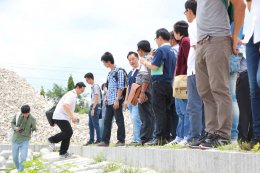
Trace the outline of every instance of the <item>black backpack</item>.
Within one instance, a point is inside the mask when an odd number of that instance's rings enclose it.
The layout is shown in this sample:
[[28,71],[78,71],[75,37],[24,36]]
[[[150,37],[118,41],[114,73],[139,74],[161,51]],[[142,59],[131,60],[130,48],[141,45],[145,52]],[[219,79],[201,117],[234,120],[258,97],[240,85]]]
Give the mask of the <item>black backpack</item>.
[[50,126],[54,126],[55,122],[54,124],[53,115],[53,114],[56,108],[56,105],[53,106],[53,107],[46,111],[46,114],[45,112],[48,121],[50,125]]
[[[125,100],[127,87],[128,79],[128,75],[124,68],[118,67],[120,68],[117,68],[115,72],[113,77],[115,78],[116,82],[118,82],[118,71],[122,70],[124,75],[124,88],[122,92],[123,102]],[[107,83],[106,84],[108,88],[108,78],[107,80]]]

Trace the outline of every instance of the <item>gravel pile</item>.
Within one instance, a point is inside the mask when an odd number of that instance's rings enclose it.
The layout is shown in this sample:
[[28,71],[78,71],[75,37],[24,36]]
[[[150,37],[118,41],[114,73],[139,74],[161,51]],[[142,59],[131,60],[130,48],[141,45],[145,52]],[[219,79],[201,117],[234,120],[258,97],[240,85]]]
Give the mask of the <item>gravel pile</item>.
[[[45,111],[52,106],[45,100],[42,96],[35,92],[32,86],[30,86],[26,80],[18,75],[14,72],[9,70],[0,68],[0,117],[0,143],[9,143],[8,138],[8,133],[11,127],[10,123],[16,113],[20,111],[20,107],[25,104],[30,105],[31,109],[31,113],[37,120],[37,132],[32,136],[31,143],[45,144],[47,137],[60,131],[57,126],[53,127],[49,126],[49,125],[45,116]],[[78,144],[82,144],[86,143],[89,137],[88,132],[88,115],[80,115],[80,123],[72,125],[74,133],[70,143]],[[124,112],[126,132],[126,142],[130,142],[132,133],[132,124],[130,120],[129,112]],[[114,122],[113,126],[111,138],[111,142],[116,143],[116,135],[117,127]]]

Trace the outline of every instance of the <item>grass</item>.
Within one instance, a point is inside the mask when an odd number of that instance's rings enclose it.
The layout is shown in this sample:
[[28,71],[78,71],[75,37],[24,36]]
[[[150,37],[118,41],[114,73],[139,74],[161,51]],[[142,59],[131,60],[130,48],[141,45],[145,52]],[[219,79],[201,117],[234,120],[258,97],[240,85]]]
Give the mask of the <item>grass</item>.
[[140,169],[131,167],[124,167],[120,169],[120,173],[141,173]]
[[107,165],[106,166],[104,169],[104,172],[102,173],[107,173],[112,172],[118,170],[121,166],[119,164],[115,163],[110,163]]
[[220,146],[216,148],[217,150],[226,151],[240,151],[239,145],[237,144],[232,144],[228,145]]
[[96,155],[93,159],[94,159],[94,163],[99,163],[105,161],[106,159],[103,153],[100,153]]

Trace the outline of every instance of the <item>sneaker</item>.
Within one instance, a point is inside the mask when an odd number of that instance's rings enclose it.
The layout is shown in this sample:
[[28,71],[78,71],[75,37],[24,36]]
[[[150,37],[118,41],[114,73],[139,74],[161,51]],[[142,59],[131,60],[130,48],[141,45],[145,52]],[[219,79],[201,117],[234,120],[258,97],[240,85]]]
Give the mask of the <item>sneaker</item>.
[[97,144],[101,142],[102,141],[98,140],[93,143],[96,144]]
[[118,141],[116,144],[116,147],[121,146],[125,146],[125,143],[123,142]]
[[210,133],[205,133],[205,134],[201,136],[198,138],[191,138],[188,142],[188,146],[191,148],[200,148],[200,144],[205,141],[205,140],[209,134]]
[[110,145],[104,142],[99,142],[101,143],[96,144],[96,146],[108,147]]
[[208,133],[206,138],[205,139],[199,146],[201,149],[208,149],[213,148],[213,141],[215,140],[216,136],[215,134],[210,134]]
[[142,145],[141,142],[134,141],[130,143],[126,146],[141,146]]
[[217,134],[216,133],[216,137],[214,141],[213,142],[213,147],[216,148],[220,146],[229,145],[231,144],[231,140],[229,139],[224,138]]
[[165,139],[162,139],[160,140],[156,138],[156,139],[151,140],[145,143],[144,145],[147,146],[156,146],[154,145],[162,146],[168,143],[169,142]]
[[170,146],[179,144],[179,143],[184,139],[177,136],[176,137],[173,141],[169,142],[171,143],[166,144],[166,146]]
[[87,143],[82,146],[86,146],[94,144],[94,142],[92,141],[88,141]]
[[73,154],[71,153],[66,152],[65,154],[59,155],[61,159],[72,157]]
[[186,137],[184,137],[184,139],[178,143],[178,145],[183,146],[188,146],[188,138]]
[[48,145],[50,151],[54,152],[55,150],[55,143],[50,142],[49,138],[47,141]]

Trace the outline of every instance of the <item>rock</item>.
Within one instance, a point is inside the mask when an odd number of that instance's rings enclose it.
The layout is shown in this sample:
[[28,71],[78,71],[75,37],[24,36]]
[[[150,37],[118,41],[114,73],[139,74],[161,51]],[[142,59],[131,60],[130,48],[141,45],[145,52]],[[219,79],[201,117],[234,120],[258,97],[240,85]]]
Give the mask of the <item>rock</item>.
[[12,151],[10,150],[4,150],[0,153],[0,157],[1,155],[3,157],[7,160],[10,155],[12,155]]
[[3,167],[4,166],[6,161],[5,157],[1,156],[0,157],[0,167]]
[[[36,118],[37,122],[37,130],[31,139],[30,143],[42,144],[46,144],[47,138],[61,131],[56,124],[53,128],[49,125],[45,115],[45,111],[52,106],[38,93],[29,84],[26,80],[18,75],[14,72],[9,70],[0,68],[0,117],[3,117],[0,120],[0,139],[1,143],[10,143],[8,140],[8,130],[6,129],[11,129],[11,122],[17,112],[19,112],[22,105],[27,104],[31,107],[31,114]],[[75,144],[82,145],[86,143],[89,139],[88,116],[86,115],[80,115],[80,124],[71,124],[74,132],[71,140],[71,144]],[[125,125],[126,135],[126,142],[130,142],[132,137],[132,125],[128,110],[124,114]],[[111,136],[111,143],[117,143],[117,126],[114,121]]]

